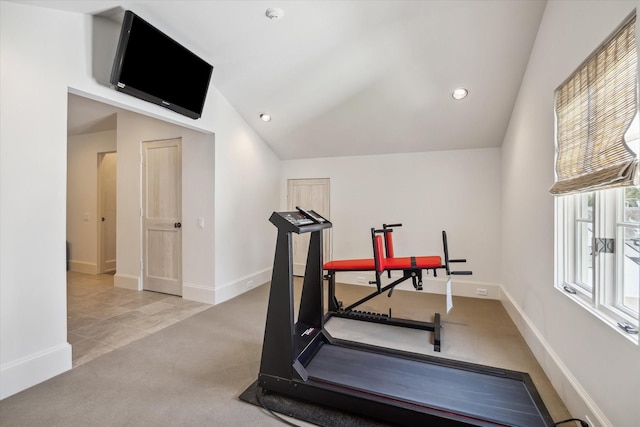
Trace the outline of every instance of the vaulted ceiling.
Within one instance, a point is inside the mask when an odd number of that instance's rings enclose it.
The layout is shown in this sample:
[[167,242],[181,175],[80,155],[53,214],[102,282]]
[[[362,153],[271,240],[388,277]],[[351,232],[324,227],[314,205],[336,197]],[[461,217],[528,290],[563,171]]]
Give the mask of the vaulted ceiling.
[[[96,14],[117,6],[131,10],[215,66],[212,82],[281,159],[286,159],[497,147],[501,145],[535,39],[546,2],[533,0],[352,1],[70,1],[49,0],[20,2],[88,14]],[[450,96],[453,89],[462,86],[469,90],[469,96],[460,102]],[[284,13],[280,19],[270,20],[265,15],[266,8],[279,7]],[[85,125],[88,118],[70,112],[70,127]],[[267,124],[258,118],[260,113],[269,113],[273,120]],[[84,102],[81,98],[72,97],[73,102]],[[107,116],[91,118],[100,122]]]

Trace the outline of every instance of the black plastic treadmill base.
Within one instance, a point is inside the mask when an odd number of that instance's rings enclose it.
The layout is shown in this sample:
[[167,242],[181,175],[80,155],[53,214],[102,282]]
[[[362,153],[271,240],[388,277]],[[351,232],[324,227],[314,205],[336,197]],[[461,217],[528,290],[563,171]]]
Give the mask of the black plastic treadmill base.
[[[240,400],[261,407],[265,406],[269,409],[280,414],[284,414],[303,421],[315,424],[322,427],[384,427],[389,425],[376,420],[358,416],[322,406],[294,399],[272,392],[263,393],[262,388],[257,385],[257,381],[255,381],[239,396]],[[259,393],[262,404],[257,399],[256,393]]]

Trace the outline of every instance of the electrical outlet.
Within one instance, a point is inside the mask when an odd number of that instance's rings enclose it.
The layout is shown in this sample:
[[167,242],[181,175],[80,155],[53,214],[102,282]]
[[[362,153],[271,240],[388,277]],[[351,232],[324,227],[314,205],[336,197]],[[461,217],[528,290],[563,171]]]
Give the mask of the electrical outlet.
[[248,290],[249,289],[253,287],[253,280],[250,280],[246,282],[246,286]]
[[483,296],[487,296],[488,294],[488,293],[487,289],[479,288],[477,288],[476,291],[476,295]]
[[358,276],[357,278],[357,282],[360,283],[366,283],[365,280],[365,278],[361,276]]

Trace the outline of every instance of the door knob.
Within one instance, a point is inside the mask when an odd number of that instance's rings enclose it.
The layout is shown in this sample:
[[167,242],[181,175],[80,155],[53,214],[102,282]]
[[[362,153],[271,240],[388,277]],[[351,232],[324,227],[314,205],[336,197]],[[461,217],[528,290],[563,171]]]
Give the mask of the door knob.
[[105,220],[105,217],[102,217],[101,220],[103,222],[105,222],[106,218]]
[[175,223],[174,224],[174,228],[181,228],[181,223],[179,222]]

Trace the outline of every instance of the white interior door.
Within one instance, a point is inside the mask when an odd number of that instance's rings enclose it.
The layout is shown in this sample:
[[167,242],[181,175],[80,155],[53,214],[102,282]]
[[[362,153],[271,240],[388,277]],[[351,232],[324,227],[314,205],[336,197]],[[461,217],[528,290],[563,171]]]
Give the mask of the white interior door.
[[[296,206],[309,210],[313,210],[324,217],[330,220],[330,181],[327,177],[317,179],[294,179],[288,180],[288,210],[295,210]],[[293,233],[293,267],[294,275],[303,276],[305,269],[310,233],[305,233],[300,235]],[[324,240],[323,252],[324,262],[331,260],[331,229],[325,229],[323,232],[323,242]]]
[[146,142],[143,142],[143,289],[177,295],[182,295],[182,256],[181,233],[181,179],[182,175],[181,144],[181,139]]
[[115,272],[116,268],[116,194],[117,190],[116,185],[117,155],[116,152],[98,153],[98,210],[100,219],[98,223],[99,230],[98,235],[98,265],[99,273],[108,273]]

